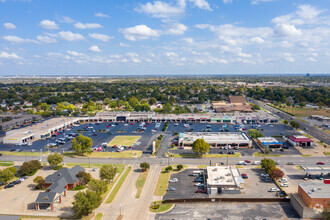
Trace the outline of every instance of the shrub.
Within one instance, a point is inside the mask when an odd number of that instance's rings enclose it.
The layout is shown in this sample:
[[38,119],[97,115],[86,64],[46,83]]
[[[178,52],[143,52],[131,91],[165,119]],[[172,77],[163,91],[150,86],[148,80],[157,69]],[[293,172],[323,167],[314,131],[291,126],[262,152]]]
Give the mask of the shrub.
[[154,204],[150,207],[155,210],[159,209],[160,205],[158,204]]
[[169,166],[165,168],[165,171],[168,172],[173,170],[172,166]]
[[54,170],[58,170],[62,168],[64,166],[61,165],[57,165],[59,166],[56,166],[52,169]]
[[85,189],[85,186],[83,185],[76,185],[75,189],[74,187],[73,190],[73,191],[77,191]]
[[181,164],[177,165],[177,169],[180,170],[184,169],[183,168],[183,166],[184,165]]

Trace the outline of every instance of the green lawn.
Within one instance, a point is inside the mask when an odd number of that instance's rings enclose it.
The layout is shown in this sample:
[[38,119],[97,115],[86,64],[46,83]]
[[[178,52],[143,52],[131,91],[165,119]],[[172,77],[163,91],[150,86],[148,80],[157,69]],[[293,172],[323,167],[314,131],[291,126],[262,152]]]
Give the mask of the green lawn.
[[[155,213],[159,213],[167,211],[172,208],[172,206],[175,204],[169,203],[164,204],[160,201],[155,201],[151,203],[150,207],[150,211]],[[157,209],[153,209],[152,206],[154,205],[159,205],[159,208]]]
[[137,189],[137,193],[135,197],[136,198],[140,198],[141,193],[143,189],[144,185],[148,175],[148,171],[146,171],[141,173],[140,173],[138,178],[135,184],[135,185]]
[[[295,107],[284,107],[284,108],[276,106],[277,108],[281,109],[281,110],[289,113],[292,114],[297,117],[306,117],[309,115],[323,115],[329,117],[330,117],[330,110],[324,109],[317,109],[309,108],[303,107],[305,108]],[[271,104],[270,106],[272,106]]]
[[106,203],[111,203],[115,197],[125,180],[132,168],[130,165],[125,171],[121,177],[118,181],[108,198],[107,197]]
[[308,157],[313,156],[310,154],[302,154],[299,156]]
[[103,214],[102,213],[98,213],[95,217],[95,220],[101,220],[103,216]]
[[256,152],[252,154],[254,157],[279,157],[284,155],[281,154],[264,154],[260,152]]
[[62,155],[69,157],[76,157],[89,158],[87,157],[96,158],[126,158],[137,157],[141,157],[142,153],[142,151],[132,150],[127,150],[129,151],[115,152],[93,152],[90,154],[82,156],[81,155],[77,155],[77,153],[73,152],[64,152],[64,154]]
[[14,164],[14,162],[12,161],[0,161],[0,166],[13,166]]
[[[40,152],[17,152],[13,151],[15,152],[5,151],[0,151],[0,153],[4,154],[2,155],[15,156],[40,156]],[[51,152],[49,151],[45,152],[41,153],[43,154],[47,154]]]
[[126,146],[130,146],[134,144],[141,136],[117,136],[113,138],[108,144],[108,146],[112,146],[115,145],[120,146],[118,145]]
[[323,152],[324,155],[329,156],[330,156],[330,152]]
[[172,157],[179,158],[226,158],[227,156],[230,157],[241,157],[241,154],[238,152],[235,153],[237,154],[226,155],[228,154],[203,154],[202,156],[195,154],[172,154],[171,153]]

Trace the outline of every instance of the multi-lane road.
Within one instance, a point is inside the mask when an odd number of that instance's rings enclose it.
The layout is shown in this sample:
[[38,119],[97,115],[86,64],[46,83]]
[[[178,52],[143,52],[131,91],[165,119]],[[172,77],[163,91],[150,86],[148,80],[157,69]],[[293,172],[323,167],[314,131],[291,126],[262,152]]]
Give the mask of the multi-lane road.
[[328,145],[330,145],[330,135],[329,135],[318,129],[314,127],[309,125],[309,124],[302,121],[298,120],[294,117],[287,114],[277,109],[271,107],[260,101],[252,100],[254,99],[250,99],[248,100],[255,104],[256,104],[265,109],[280,117],[289,121],[293,120],[299,123],[300,124],[300,128],[304,130],[311,135],[316,138],[323,141]]

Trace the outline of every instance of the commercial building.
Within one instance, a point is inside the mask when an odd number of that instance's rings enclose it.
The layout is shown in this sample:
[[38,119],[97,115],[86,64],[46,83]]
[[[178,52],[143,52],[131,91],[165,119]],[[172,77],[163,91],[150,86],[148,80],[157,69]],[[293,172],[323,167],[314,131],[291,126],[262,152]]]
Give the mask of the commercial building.
[[283,144],[283,143],[279,141],[275,138],[271,137],[259,137],[261,138],[257,138],[257,142],[262,146],[265,148],[280,148]]
[[39,115],[2,115],[1,114],[0,119],[5,118],[11,118],[11,120],[10,121],[2,122],[0,124],[0,130],[7,130],[24,125],[37,121],[41,119],[41,116]]
[[37,123],[26,127],[14,130],[11,130],[7,132],[5,137],[3,137],[3,143],[6,144],[15,144],[19,143],[30,142],[40,139],[49,137],[55,133],[71,126],[78,122],[79,122],[79,118],[67,118],[61,117],[59,118],[53,118],[49,120],[45,121],[41,123]]
[[244,112],[252,112],[252,110],[250,104],[246,102],[245,97],[243,96],[230,96],[229,98],[229,102],[220,101],[216,101],[212,102],[212,107],[217,113],[226,112],[231,112],[235,111]]
[[192,146],[193,142],[198,139],[204,139],[206,143],[207,143],[214,147],[231,146],[232,148],[237,147],[248,147],[252,146],[252,141],[245,133],[239,132],[187,132],[183,133],[180,133],[179,136],[178,145],[181,146]]
[[299,183],[298,188],[298,194],[302,199],[307,206],[311,208],[330,208],[330,186],[329,184],[319,183]]
[[328,117],[321,115],[311,115],[310,118],[321,122],[330,122],[330,117]]
[[241,189],[244,188],[244,181],[241,177],[239,172],[237,168],[230,167],[226,166],[208,166],[207,169],[207,182],[206,180],[207,192],[209,194],[239,194]]
[[45,192],[40,192],[35,202],[35,206],[36,210],[42,209],[46,209],[50,206],[51,211],[54,211],[54,203],[62,203],[62,196],[67,196],[67,190],[73,190],[79,182],[79,179],[77,178],[77,174],[82,171],[85,171],[85,169],[78,165],[77,165],[70,169],[68,168],[62,168],[53,174],[46,177],[44,187],[47,188]]
[[310,139],[302,135],[294,135],[296,136],[292,136],[288,137],[288,141],[291,145],[295,146],[299,146],[304,147],[313,146],[313,140]]

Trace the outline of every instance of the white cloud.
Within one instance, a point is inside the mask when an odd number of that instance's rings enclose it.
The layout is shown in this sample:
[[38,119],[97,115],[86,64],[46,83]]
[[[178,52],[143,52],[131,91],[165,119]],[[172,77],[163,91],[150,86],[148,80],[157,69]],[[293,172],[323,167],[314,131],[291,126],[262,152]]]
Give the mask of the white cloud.
[[256,4],[268,2],[278,1],[276,0],[252,0],[251,4]]
[[86,39],[82,36],[83,35],[77,33],[73,33],[70,31],[61,31],[63,32],[59,32],[58,35],[58,36],[64,40],[69,41],[78,41]]
[[156,37],[160,36],[160,31],[156,30],[154,30],[145,25],[135,25],[137,26],[127,28],[125,29],[120,29],[120,32],[124,34],[124,37],[128,40],[133,41],[149,39],[151,37]]
[[212,11],[212,10],[209,4],[206,0],[189,0],[189,2],[190,2],[194,5],[201,9],[206,10]]
[[98,13],[95,14],[96,17],[100,17],[107,18],[109,17],[109,15],[98,12]]
[[187,26],[183,25],[185,24],[176,23],[174,24],[170,24],[168,28],[165,32],[166,34],[173,35],[181,35],[185,33],[185,31],[189,30],[188,29]]
[[3,50],[0,54],[0,58],[5,59],[21,59],[21,57],[14,53],[8,53],[4,51]]
[[15,43],[37,43],[37,41],[36,40],[28,39],[24,39],[17,36],[4,36],[3,39],[10,42]]
[[166,51],[165,56],[170,57],[176,57],[179,55],[177,53],[173,52],[167,52]]
[[67,53],[71,56],[77,57],[81,57],[85,56],[85,54],[74,51],[67,51]]
[[308,56],[307,61],[313,62],[316,62],[316,59],[313,57],[309,57]]
[[127,44],[125,44],[121,42],[118,44],[122,47],[129,47],[129,45]]
[[300,17],[304,19],[308,19],[310,20],[316,18],[322,11],[323,10],[318,10],[310,5],[306,4],[299,6],[297,12],[296,10],[296,14]]
[[98,28],[102,28],[103,26],[97,23],[88,23],[84,24],[79,22],[79,23],[74,24],[75,27],[79,29],[91,29]]
[[284,53],[283,55],[283,59],[288,62],[291,62],[289,63],[295,62],[295,59],[293,58],[291,53]]
[[176,5],[172,5],[168,3],[160,1],[155,1],[152,3],[149,2],[144,5],[139,5],[141,6],[135,10],[141,13],[145,13],[154,17],[161,18],[167,18],[176,17],[181,15],[185,13],[186,4],[185,0],[177,0],[177,4]]
[[194,43],[194,39],[192,38],[183,38],[182,40],[186,42],[186,43],[193,44]]
[[43,28],[48,29],[59,29],[58,25],[53,21],[49,20],[42,20],[39,25]]
[[108,35],[96,33],[91,33],[93,34],[89,34],[89,35],[91,38],[105,42],[106,42],[113,38],[113,37],[108,36]]
[[98,46],[94,45],[90,47],[89,50],[89,51],[96,52],[101,52],[101,51]]
[[3,25],[5,29],[16,29],[16,26],[12,23],[11,23],[7,22],[9,23],[4,23]]
[[274,34],[280,36],[297,36],[301,35],[301,31],[294,26],[295,25],[285,24],[277,24],[274,29]]
[[225,4],[232,3],[232,0],[223,0],[224,5]]
[[37,37],[37,41],[38,40],[45,43],[56,43],[57,41],[57,40],[48,36],[42,35],[38,35]]
[[75,21],[73,19],[67,16],[63,16],[61,20],[60,18],[60,22],[67,23],[72,23]]
[[264,40],[262,38],[258,37],[253,37],[252,39],[251,37],[251,42],[254,43],[260,44],[264,43]]

